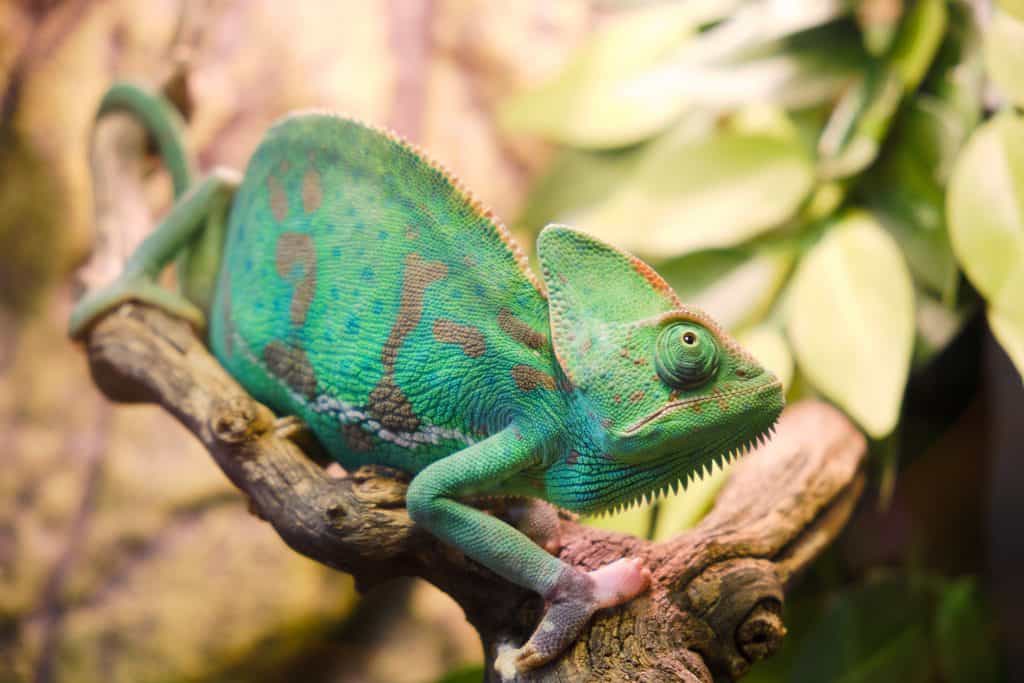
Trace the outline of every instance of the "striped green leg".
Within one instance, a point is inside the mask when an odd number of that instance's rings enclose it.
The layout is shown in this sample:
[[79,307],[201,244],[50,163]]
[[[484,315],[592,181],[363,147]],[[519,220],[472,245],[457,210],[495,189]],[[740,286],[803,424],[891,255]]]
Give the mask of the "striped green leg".
[[508,678],[517,670],[530,669],[550,661],[574,640],[597,609],[625,602],[644,590],[649,583],[650,575],[636,560],[622,560],[590,573],[580,572],[546,552],[522,533],[498,519],[457,501],[456,497],[483,493],[534,463],[536,442],[519,438],[515,429],[509,428],[492,437],[429,465],[413,479],[407,494],[407,506],[412,518],[442,540],[458,548],[505,579],[539,593],[547,602],[547,610],[528,642],[517,650],[508,650],[499,662]]
[[[226,169],[215,169],[213,173],[185,194],[172,208],[167,216],[154,232],[149,235],[130,257],[118,279],[105,288],[87,294],[76,306],[72,313],[69,326],[71,336],[80,337],[97,318],[118,305],[130,300],[137,300],[152,304],[200,326],[206,321],[199,306],[179,294],[160,287],[156,280],[166,264],[190,245],[207,226],[221,237],[228,206],[239,181],[237,173]],[[204,260],[207,268],[217,268],[222,241],[210,240]],[[199,279],[198,273],[192,273],[191,278]],[[204,294],[206,299],[213,295],[211,291]]]

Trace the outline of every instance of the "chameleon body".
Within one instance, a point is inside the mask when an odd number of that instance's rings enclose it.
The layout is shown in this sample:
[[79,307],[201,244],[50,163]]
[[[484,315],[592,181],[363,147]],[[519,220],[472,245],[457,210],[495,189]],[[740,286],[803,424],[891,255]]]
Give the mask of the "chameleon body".
[[[148,300],[201,323],[207,313],[210,345],[220,361],[251,394],[280,414],[297,415],[307,422],[330,455],[348,469],[373,462],[413,473],[406,500],[413,520],[505,578],[541,593],[549,606],[532,637],[520,648],[506,652],[504,665],[527,669],[550,660],[572,641],[596,609],[621,603],[645,589],[650,576],[638,561],[625,559],[591,573],[575,570],[507,524],[459,501],[473,495],[529,496],[578,512],[602,512],[673,487],[748,446],[769,431],[782,408],[781,385],[705,314],[685,307],[647,264],[578,231],[549,225],[537,240],[542,279],[537,279],[505,229],[440,166],[394,135],[333,114],[311,112],[289,116],[273,127],[256,150],[242,179],[220,170],[181,197],[162,225],[137,251],[116,284],[81,301],[72,318],[72,333],[81,334],[100,313],[129,298]],[[182,264],[192,303],[153,284],[163,265],[183,251],[192,257]],[[153,115],[155,98],[122,85],[116,99],[156,129],[172,125]],[[163,156],[177,158],[173,144],[156,132]]]

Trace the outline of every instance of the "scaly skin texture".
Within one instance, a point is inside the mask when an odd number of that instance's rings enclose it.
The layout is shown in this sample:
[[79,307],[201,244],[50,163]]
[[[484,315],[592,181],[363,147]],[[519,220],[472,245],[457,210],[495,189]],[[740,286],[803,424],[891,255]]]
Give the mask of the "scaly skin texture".
[[[505,578],[544,595],[549,607],[528,643],[504,649],[499,668],[509,674],[548,662],[571,642],[595,610],[620,604],[647,588],[649,573],[629,558],[586,574],[573,569],[505,523],[459,501],[478,494],[538,497],[573,511],[594,512],[618,507],[686,481],[766,435],[782,409],[781,385],[707,316],[684,306],[661,278],[640,260],[566,227],[548,226],[538,240],[543,283],[533,275],[506,230],[441,167],[396,136],[329,113],[304,113],[288,117],[268,131],[241,180],[220,170],[181,198],[160,227],[131,258],[120,281],[80,302],[71,320],[77,336],[102,312],[127,299],[144,299],[200,322],[208,309],[210,342],[216,356],[247,390],[280,414],[303,418],[329,453],[348,469],[372,462],[412,472],[406,504],[416,522]],[[184,252],[189,253],[188,300],[157,288],[153,280],[166,262]],[[118,86],[119,109],[132,110],[133,100],[151,128],[159,100],[129,86]]]

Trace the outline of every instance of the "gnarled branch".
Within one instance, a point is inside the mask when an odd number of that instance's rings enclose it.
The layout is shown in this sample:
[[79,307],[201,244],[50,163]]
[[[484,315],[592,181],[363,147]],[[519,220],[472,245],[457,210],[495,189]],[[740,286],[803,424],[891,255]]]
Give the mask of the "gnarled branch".
[[[863,487],[864,439],[845,417],[826,404],[807,402],[787,408],[772,442],[743,459],[734,469],[711,511],[695,529],[660,543],[583,526],[570,519],[560,519],[561,559],[589,570],[626,555],[643,557],[654,576],[651,591],[626,605],[598,613],[576,643],[556,661],[522,679],[569,681],[712,681],[712,674],[740,678],[754,662],[775,652],[786,631],[781,617],[785,586],[841,531]],[[522,644],[544,608],[538,596],[505,581],[415,526],[403,508],[407,477],[383,468],[365,468],[338,478],[309,454],[316,448],[296,419],[279,419],[252,398],[221,367],[188,325],[144,304],[126,304],[97,322],[86,337],[90,365],[96,382],[112,400],[158,402],[199,438],[231,481],[250,498],[254,512],[269,522],[289,546],[314,560],[353,574],[362,589],[403,574],[423,577],[454,597],[480,634],[490,663],[503,643]],[[100,123],[94,168],[108,201],[99,203],[99,225],[139,215],[140,196],[139,133],[127,119],[111,118]]]

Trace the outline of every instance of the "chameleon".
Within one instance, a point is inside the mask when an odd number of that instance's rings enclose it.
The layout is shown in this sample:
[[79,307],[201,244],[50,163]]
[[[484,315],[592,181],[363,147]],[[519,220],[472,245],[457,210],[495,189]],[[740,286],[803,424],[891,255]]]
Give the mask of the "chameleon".
[[[570,566],[515,527],[466,503],[475,496],[541,499],[571,512],[593,515],[670,491],[769,437],[783,406],[781,384],[708,315],[685,304],[646,262],[563,224],[544,227],[536,242],[540,279],[506,228],[443,166],[392,132],[325,111],[293,112],[269,128],[241,175],[219,167],[194,184],[173,109],[157,95],[130,84],[117,84],[106,95],[99,111],[128,111],[149,128],[180,195],[156,230],[142,242],[113,283],[82,298],[71,315],[70,334],[80,339],[103,313],[128,300],[147,301],[203,328],[215,357],[245,389],[279,415],[295,415],[305,421],[329,455],[349,471],[370,463],[410,472],[406,501],[411,520],[503,578],[543,596],[546,608],[527,642],[504,647],[500,667],[506,672],[527,671],[550,661],[571,644],[597,610],[624,603],[648,589],[652,575],[638,558],[623,558],[588,573]],[[159,287],[155,279],[175,257],[183,287],[177,292]]]

